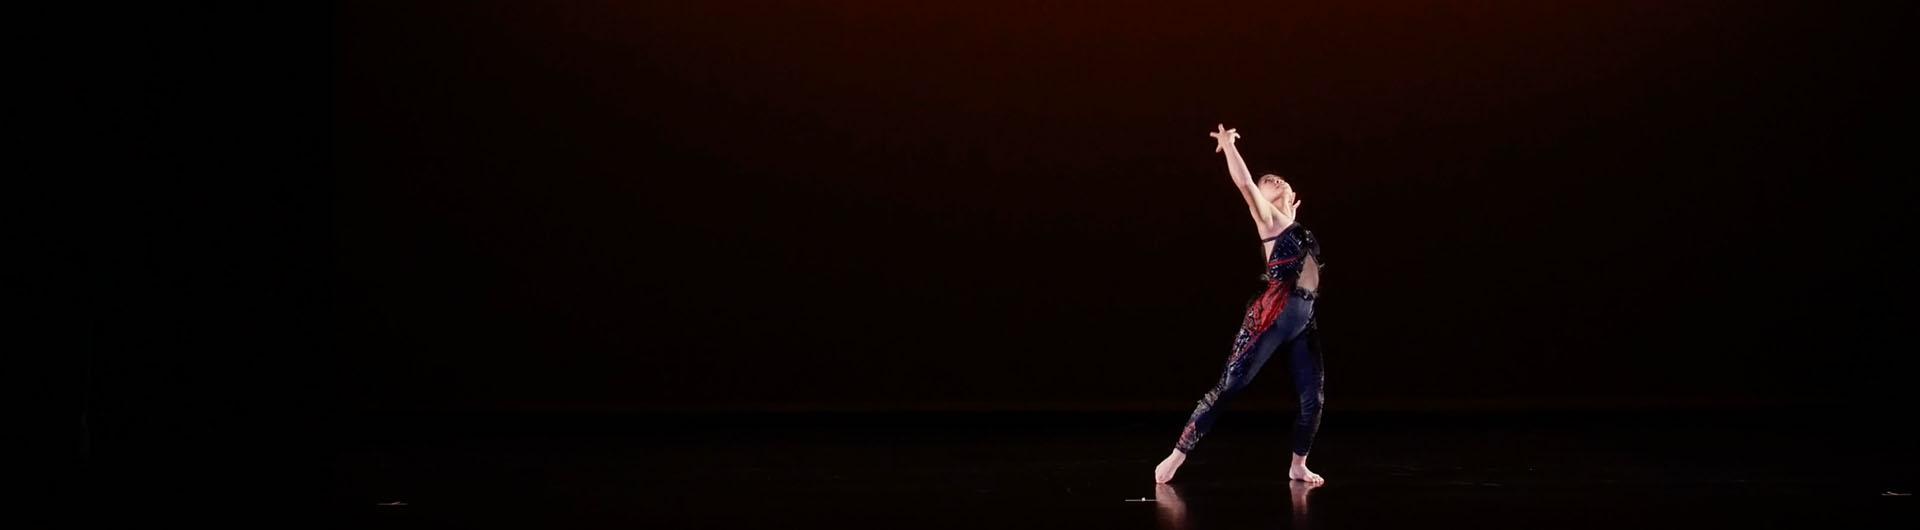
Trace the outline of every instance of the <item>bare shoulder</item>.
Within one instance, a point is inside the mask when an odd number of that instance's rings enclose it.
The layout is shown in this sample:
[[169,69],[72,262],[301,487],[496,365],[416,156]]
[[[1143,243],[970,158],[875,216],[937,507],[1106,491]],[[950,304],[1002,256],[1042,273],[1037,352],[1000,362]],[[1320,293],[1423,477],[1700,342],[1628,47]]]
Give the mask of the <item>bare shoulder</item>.
[[1261,239],[1265,240],[1279,235],[1285,232],[1288,227],[1280,225],[1281,219],[1277,212],[1269,208],[1255,208],[1250,212]]

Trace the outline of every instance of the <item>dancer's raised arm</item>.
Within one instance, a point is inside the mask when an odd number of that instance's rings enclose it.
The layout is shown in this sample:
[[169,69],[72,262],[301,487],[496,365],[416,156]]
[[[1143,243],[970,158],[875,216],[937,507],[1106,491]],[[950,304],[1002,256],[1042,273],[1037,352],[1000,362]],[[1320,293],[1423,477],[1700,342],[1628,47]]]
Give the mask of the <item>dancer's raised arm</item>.
[[[1230,176],[1248,206],[1250,214],[1262,235],[1279,232],[1292,224],[1292,215],[1275,206],[1273,199],[1268,198],[1252,175],[1246,164],[1235,146],[1235,141],[1239,136],[1236,129],[1227,129],[1222,125],[1217,125],[1217,131],[1208,134],[1217,140],[1216,152],[1221,152],[1225,155]],[[1289,195],[1283,203],[1291,205],[1293,201]]]

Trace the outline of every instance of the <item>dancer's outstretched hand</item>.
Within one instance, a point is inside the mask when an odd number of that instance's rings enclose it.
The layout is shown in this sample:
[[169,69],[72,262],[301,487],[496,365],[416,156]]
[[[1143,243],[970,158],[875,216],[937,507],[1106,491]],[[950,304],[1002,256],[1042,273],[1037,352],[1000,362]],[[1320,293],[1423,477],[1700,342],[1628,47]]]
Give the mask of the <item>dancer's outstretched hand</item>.
[[1218,124],[1215,132],[1208,133],[1210,136],[1216,139],[1216,152],[1222,152],[1226,147],[1231,147],[1239,136],[1236,129],[1226,129],[1223,124]]

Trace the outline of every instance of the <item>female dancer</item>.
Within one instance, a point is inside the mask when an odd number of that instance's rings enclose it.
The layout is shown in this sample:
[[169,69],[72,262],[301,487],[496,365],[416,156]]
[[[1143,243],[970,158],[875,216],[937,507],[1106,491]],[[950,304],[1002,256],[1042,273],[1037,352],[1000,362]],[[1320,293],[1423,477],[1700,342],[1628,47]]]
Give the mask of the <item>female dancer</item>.
[[1245,199],[1262,239],[1267,262],[1264,278],[1269,284],[1249,305],[1224,370],[1215,386],[1199,401],[1171,454],[1155,468],[1155,483],[1168,483],[1193,447],[1210,430],[1220,406],[1243,391],[1275,351],[1286,351],[1288,368],[1299,399],[1298,414],[1292,436],[1293,457],[1289,473],[1290,479],[1319,484],[1325,479],[1306,468],[1307,455],[1320,421],[1323,373],[1313,308],[1319,282],[1320,250],[1316,238],[1294,221],[1301,203],[1285,180],[1269,173],[1255,182],[1235,146],[1238,133],[1221,125],[1210,135],[1217,140],[1216,152],[1224,152],[1231,177]]

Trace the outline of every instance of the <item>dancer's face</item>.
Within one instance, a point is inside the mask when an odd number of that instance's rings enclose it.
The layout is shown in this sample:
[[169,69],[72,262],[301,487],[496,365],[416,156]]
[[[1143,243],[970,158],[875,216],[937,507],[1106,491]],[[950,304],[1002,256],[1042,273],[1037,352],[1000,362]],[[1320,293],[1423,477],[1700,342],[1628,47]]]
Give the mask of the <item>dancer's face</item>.
[[1266,200],[1277,205],[1290,200],[1293,193],[1291,186],[1283,179],[1274,175],[1264,175],[1259,182],[1259,187]]

